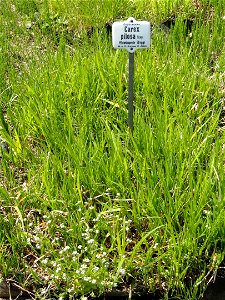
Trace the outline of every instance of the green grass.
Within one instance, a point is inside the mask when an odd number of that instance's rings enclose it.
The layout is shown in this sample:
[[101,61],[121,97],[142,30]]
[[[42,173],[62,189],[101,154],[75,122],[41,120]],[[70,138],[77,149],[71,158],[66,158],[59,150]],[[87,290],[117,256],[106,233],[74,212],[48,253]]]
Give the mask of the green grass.
[[[0,118],[1,138],[9,143],[10,153],[2,151],[0,179],[0,225],[0,247],[1,277],[14,280],[25,289],[32,291],[35,297],[45,299],[54,294],[65,299],[69,297],[96,296],[116,286],[124,286],[153,292],[159,289],[163,299],[169,299],[169,295],[181,299],[198,299],[210,278],[217,270],[224,257],[224,195],[225,191],[223,111],[224,87],[224,37],[225,31],[222,1],[151,1],[146,5],[145,1],[107,1],[93,0],[91,7],[89,1],[39,1],[11,0],[0,4],[0,96],[2,111]],[[147,20],[154,24],[150,49],[135,52],[135,100],[134,131],[132,136],[127,127],[127,87],[128,81],[127,66],[128,52],[113,49],[111,39],[104,29],[105,23],[120,19],[127,19],[131,15],[137,19]],[[176,19],[175,25],[168,34],[161,30],[159,24],[171,17]],[[186,33],[185,22],[188,18],[194,20],[192,34]]]

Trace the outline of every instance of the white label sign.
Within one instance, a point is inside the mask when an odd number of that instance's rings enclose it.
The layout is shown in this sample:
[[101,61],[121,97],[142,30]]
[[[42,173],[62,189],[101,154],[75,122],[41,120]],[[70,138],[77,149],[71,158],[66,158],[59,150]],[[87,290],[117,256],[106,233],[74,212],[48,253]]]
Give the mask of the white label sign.
[[133,53],[136,49],[141,48],[149,48],[150,44],[150,23],[146,21],[137,21],[133,18],[131,17],[127,19],[129,20],[118,22],[114,22],[112,26],[112,35],[113,47],[119,49],[126,48],[129,52]]

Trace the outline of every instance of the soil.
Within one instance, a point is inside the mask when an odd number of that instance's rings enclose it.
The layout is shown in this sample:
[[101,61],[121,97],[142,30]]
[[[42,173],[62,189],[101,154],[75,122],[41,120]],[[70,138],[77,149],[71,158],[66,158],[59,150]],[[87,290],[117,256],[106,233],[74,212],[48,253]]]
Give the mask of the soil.
[[[31,300],[32,298],[25,292],[20,289],[12,283],[9,283],[5,280],[0,283],[0,300],[7,300],[11,299],[24,300]],[[225,300],[225,277],[218,277],[215,281],[209,284],[203,297],[202,300]],[[124,290],[114,289],[111,291],[106,293],[102,296],[98,298],[88,299],[91,300],[125,300],[129,299],[129,290]],[[159,294],[141,294],[140,292],[130,295],[132,300],[160,300],[161,298]],[[58,300],[55,298],[51,298],[51,300]]]

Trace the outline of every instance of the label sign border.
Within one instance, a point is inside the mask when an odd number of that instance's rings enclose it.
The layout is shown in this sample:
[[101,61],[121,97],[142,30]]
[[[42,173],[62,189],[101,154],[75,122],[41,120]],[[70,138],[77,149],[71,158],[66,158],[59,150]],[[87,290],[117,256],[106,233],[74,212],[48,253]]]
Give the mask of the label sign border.
[[[136,20],[132,17],[131,17],[124,21],[113,22],[112,27],[112,37],[113,47],[117,49],[125,49],[129,51],[130,53],[134,53],[137,49],[146,49],[150,47],[150,40],[151,30],[150,23],[147,21],[138,21]],[[126,25],[127,27],[127,32],[125,29]],[[141,33],[138,36],[137,33]],[[145,30],[145,32],[142,31]]]

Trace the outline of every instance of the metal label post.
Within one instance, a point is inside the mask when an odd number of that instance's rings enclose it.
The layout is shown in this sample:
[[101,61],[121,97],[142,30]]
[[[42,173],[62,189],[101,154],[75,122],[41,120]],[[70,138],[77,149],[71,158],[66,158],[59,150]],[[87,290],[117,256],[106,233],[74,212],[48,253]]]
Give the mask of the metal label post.
[[131,132],[133,132],[133,127],[134,129],[133,122],[133,109],[134,105],[133,103],[134,99],[133,95],[134,75],[134,53],[130,53],[129,51],[129,74],[128,91],[128,126]]

